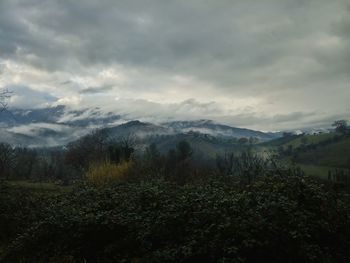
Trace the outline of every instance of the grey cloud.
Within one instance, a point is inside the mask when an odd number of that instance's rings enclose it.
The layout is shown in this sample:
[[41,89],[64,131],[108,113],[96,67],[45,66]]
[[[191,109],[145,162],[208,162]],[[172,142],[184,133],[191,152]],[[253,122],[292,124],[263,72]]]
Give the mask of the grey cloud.
[[106,86],[102,87],[91,87],[84,89],[79,92],[81,94],[93,94],[104,93],[112,90],[114,88],[111,86]]
[[0,76],[3,74],[6,68],[5,65],[0,63]]
[[64,81],[59,84],[63,85],[68,85],[72,83],[72,81],[68,80],[66,81]]
[[[105,111],[108,112],[108,106],[112,107],[126,119],[136,119],[159,123],[169,121],[188,120],[209,119],[237,127],[241,127],[257,129],[268,131],[286,130],[292,127],[296,129],[314,127],[330,127],[334,120],[339,119],[343,119],[345,115],[310,112],[293,112],[286,114],[281,114],[277,113],[270,115],[263,114],[252,109],[244,111],[241,113],[233,113],[226,115],[222,105],[215,102],[205,103],[199,102],[192,98],[178,103],[168,104],[164,104],[152,102],[146,100],[120,99],[116,101],[105,99]],[[88,104],[88,101],[84,101],[83,104]]]
[[[43,65],[59,67],[65,65],[48,65],[62,63],[62,59],[76,59],[84,64],[107,63],[115,62],[140,66],[163,68],[179,71],[184,70],[227,84],[237,81],[248,81],[250,78],[242,80],[241,74],[234,74],[233,70],[240,72],[243,68],[263,67],[277,61],[281,58],[295,52],[289,43],[296,39],[304,37],[311,32],[307,30],[298,30],[299,26],[310,27],[317,25],[318,19],[314,22],[297,20],[299,16],[306,17],[301,8],[306,7],[312,16],[315,6],[302,1],[292,5],[282,1],[269,1],[262,3],[247,4],[243,2],[218,1],[218,3],[195,1],[145,1],[141,4],[137,1],[47,1],[29,0],[31,1],[19,1],[15,4],[4,4],[4,10],[14,11],[5,17],[6,43],[10,42],[8,52],[15,52],[18,46],[39,56]],[[17,22],[14,13],[19,10],[22,19]],[[38,31],[31,32],[28,23]],[[252,10],[255,16],[249,15]],[[53,55],[55,59],[47,59]]]
[[317,115],[316,113],[310,113],[296,112],[292,112],[294,113],[284,114],[278,114],[274,115],[272,119],[278,123],[281,123],[293,121],[298,121],[303,119],[304,118]]
[[[187,118],[198,117],[202,114],[233,122],[238,119],[246,125],[263,125],[261,114],[249,116],[234,112],[228,117],[216,97],[255,97],[267,103],[273,100],[274,106],[267,109],[262,105],[269,122],[288,126],[305,119],[316,120],[323,110],[336,114],[349,116],[345,109],[350,88],[350,76],[348,72],[350,65],[350,13],[348,0],[297,0],[238,1],[220,0],[216,1],[186,0],[167,1],[159,0],[131,1],[59,0],[1,0],[0,5],[0,58],[23,63],[52,74],[59,72],[74,75],[89,74],[96,68],[119,66],[128,73],[128,80],[111,88],[109,83],[78,84],[71,80],[56,83],[82,97],[98,93],[118,93],[127,90],[131,93],[148,97],[140,100],[152,104],[142,108],[140,115],[159,114],[147,93],[157,94],[178,87],[166,79],[176,75],[189,76],[202,82],[198,86],[189,86],[203,96],[202,83],[207,84],[212,89],[204,103],[191,100],[159,107],[170,116],[176,112]],[[136,103],[123,106],[125,112],[137,112],[139,107]],[[99,103],[104,104],[102,95]]]
[[43,92],[35,90],[29,87],[23,86],[6,86],[6,90],[7,89],[12,92],[11,97],[9,100],[9,106],[13,108],[37,108],[46,106],[53,102],[57,101],[57,98],[50,94],[46,92]]

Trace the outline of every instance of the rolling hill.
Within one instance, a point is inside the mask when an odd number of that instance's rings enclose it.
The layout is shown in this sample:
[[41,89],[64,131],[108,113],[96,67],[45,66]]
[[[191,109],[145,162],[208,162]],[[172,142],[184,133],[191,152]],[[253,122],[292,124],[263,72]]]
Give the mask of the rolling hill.
[[327,133],[309,135],[294,135],[283,137],[260,144],[260,147],[279,152],[286,162],[292,162],[301,167],[308,175],[316,175],[327,178],[328,171],[333,171],[337,169],[350,169],[350,137],[333,132]]
[[308,164],[338,168],[345,168],[350,169],[350,137],[345,137],[340,139],[333,142],[322,144],[316,144],[316,146],[311,148],[304,151],[300,151],[295,158],[297,162]]

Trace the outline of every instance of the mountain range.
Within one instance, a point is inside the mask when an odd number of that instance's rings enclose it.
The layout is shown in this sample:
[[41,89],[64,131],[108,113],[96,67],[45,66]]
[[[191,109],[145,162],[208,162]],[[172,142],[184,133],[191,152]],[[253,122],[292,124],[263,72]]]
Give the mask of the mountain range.
[[239,128],[217,123],[211,120],[177,121],[158,123],[143,122],[138,120],[128,119],[127,117],[110,112],[103,112],[99,108],[76,110],[69,109],[65,106],[52,107],[37,109],[12,109],[5,111],[0,114],[0,141],[16,145],[35,147],[50,146],[61,146],[77,139],[96,129],[105,129],[113,137],[125,136],[131,134],[139,138],[148,138],[156,136],[165,136],[169,137],[190,134],[205,135],[206,138],[218,138],[231,139],[255,137],[261,141],[268,141],[280,137],[282,133],[267,133],[243,128]]

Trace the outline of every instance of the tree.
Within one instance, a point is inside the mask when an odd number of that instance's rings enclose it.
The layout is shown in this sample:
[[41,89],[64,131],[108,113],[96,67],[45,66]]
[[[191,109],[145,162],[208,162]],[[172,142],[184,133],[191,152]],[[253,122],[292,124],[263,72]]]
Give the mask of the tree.
[[161,154],[158,149],[156,144],[155,143],[151,143],[146,149],[145,153],[145,157],[146,165],[150,170],[155,172],[159,172],[162,165],[161,160]]
[[77,169],[83,170],[87,168],[90,164],[94,162],[98,162],[106,160],[107,156],[107,148],[109,143],[108,140],[108,134],[103,130],[96,130],[72,143],[68,144],[68,150],[66,156],[66,162],[70,165]]
[[158,162],[161,155],[160,154],[159,150],[157,149],[157,145],[154,143],[152,143],[147,147],[146,152],[146,159],[152,163],[153,164],[157,163]]
[[225,153],[224,156],[218,155],[217,154],[216,161],[216,166],[218,170],[221,175],[228,176],[232,174],[233,167],[234,165],[234,161],[235,157],[233,153]]
[[174,149],[170,149],[167,154],[166,158],[166,162],[165,162],[167,173],[171,173],[175,171],[177,161],[176,158],[176,151]]
[[11,174],[11,170],[13,165],[14,159],[14,151],[12,147],[8,144],[4,143],[0,143],[0,176],[3,180],[4,178],[8,179],[9,175]]
[[6,109],[7,107],[7,101],[11,96],[12,93],[8,90],[6,89],[2,89],[4,90],[0,90],[0,112]]
[[293,133],[289,132],[283,132],[283,137],[289,137],[293,136]]
[[301,138],[301,141],[302,145],[306,145],[308,143],[308,139],[304,134]]
[[248,143],[249,140],[247,138],[243,137],[239,139],[238,142],[240,145],[244,145]]
[[187,141],[183,140],[178,143],[176,148],[177,150],[177,156],[179,161],[183,161],[188,159],[192,156],[193,152],[193,151],[190,145]]
[[122,137],[118,140],[120,141],[113,142],[109,142],[108,150],[108,154],[109,160],[113,163],[118,164],[123,161],[128,161],[130,160],[135,149],[134,148],[135,141],[133,137],[129,136],[125,136],[127,137]]
[[255,144],[259,142],[259,139],[256,137],[249,137],[249,143],[251,144]]
[[15,161],[15,167],[14,171],[17,177],[23,177],[27,179],[31,177],[35,163],[38,162],[37,153],[35,150],[33,150],[26,148],[25,148],[18,147],[14,149]]
[[117,144],[112,144],[114,145],[109,145],[108,148],[109,161],[115,164],[119,164],[121,162],[122,156],[121,149],[119,145]]
[[345,120],[339,120],[335,121],[332,125],[334,128],[335,126],[335,131],[340,133],[343,134],[347,134],[349,131],[347,124],[347,121]]
[[131,158],[135,150],[134,147],[135,143],[135,139],[134,135],[130,134],[129,135],[122,137],[120,141],[120,144],[122,156],[125,161],[129,161]]

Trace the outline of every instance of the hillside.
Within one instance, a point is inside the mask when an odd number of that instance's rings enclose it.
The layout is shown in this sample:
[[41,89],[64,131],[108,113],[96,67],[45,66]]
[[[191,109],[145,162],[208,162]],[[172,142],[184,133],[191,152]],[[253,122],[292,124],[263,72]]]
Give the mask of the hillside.
[[290,146],[295,147],[299,147],[304,144],[307,145],[312,144],[316,144],[324,142],[328,140],[331,140],[336,137],[341,135],[334,132],[329,132],[331,133],[325,133],[309,135],[296,135],[294,139],[289,141],[282,145],[286,147]]
[[272,147],[285,146],[290,143],[292,143],[297,140],[300,136],[301,135],[293,135],[289,136],[285,136],[266,142],[261,143],[260,146]]
[[292,162],[301,168],[306,174],[313,175],[317,175],[318,177],[327,178],[329,171],[335,172],[340,169],[344,169],[346,170],[350,168],[350,136],[343,136],[338,133],[332,132],[330,133],[325,133],[309,135],[292,135],[283,137],[260,144],[260,147],[266,150],[276,152],[280,157],[288,163]]
[[234,140],[219,138],[209,135],[196,132],[188,132],[174,135],[164,136],[159,136],[151,138],[147,143],[155,143],[160,151],[161,153],[165,153],[172,149],[176,148],[176,145],[181,141],[185,140],[190,144],[194,151],[195,157],[199,159],[215,159],[217,154],[222,154],[226,152],[234,152],[240,150],[240,145]]
[[245,138],[253,137],[258,139],[261,141],[266,141],[278,138],[281,135],[278,133],[268,133],[242,128],[233,127],[226,125],[220,124],[210,120],[200,120],[196,121],[179,121],[163,123],[164,126],[169,127],[179,133],[185,133],[191,131],[214,136],[225,137],[238,138],[247,137]]
[[323,166],[339,168],[350,168],[350,138],[346,137],[338,141],[323,145],[321,144],[316,146],[315,148],[304,151],[299,151],[295,159],[298,162],[308,164],[313,164]]
[[114,127],[104,128],[103,130],[107,132],[110,136],[116,138],[121,137],[128,136],[132,135],[138,138],[145,138],[154,135],[164,135],[171,134],[175,133],[172,130],[162,126],[150,123],[143,122],[136,120],[135,121],[131,121]]

